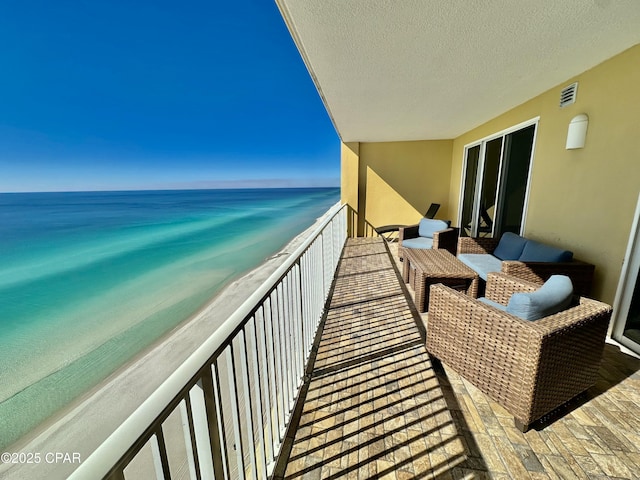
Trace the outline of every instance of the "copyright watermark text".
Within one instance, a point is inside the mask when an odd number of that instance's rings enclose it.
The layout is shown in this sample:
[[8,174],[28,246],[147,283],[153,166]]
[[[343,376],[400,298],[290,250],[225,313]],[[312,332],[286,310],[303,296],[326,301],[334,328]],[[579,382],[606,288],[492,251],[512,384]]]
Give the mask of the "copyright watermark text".
[[11,464],[80,464],[82,460],[79,452],[3,452],[0,456],[0,463]]

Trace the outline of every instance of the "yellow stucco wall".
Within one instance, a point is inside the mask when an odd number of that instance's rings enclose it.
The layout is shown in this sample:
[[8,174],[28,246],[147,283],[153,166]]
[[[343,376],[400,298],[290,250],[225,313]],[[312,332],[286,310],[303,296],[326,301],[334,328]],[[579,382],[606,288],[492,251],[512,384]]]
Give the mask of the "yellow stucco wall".
[[355,142],[341,144],[341,202],[350,205],[353,209],[357,210],[358,206],[358,186],[359,148],[359,143]]
[[[609,303],[613,303],[640,187],[640,44],[636,46],[573,78],[454,140],[449,199],[452,217],[457,217],[465,145],[535,117],[540,117],[535,148],[529,200],[524,233],[528,237],[573,250],[576,258],[596,264],[596,281],[593,296]],[[572,117],[585,112],[589,117],[585,149],[565,150],[565,144],[568,125]],[[561,109],[558,104],[561,89],[578,80],[577,100],[574,104]]]
[[440,210],[436,216],[440,218],[447,218],[449,197],[449,178],[451,169],[452,141],[439,141],[360,143],[360,162],[361,208],[367,221],[375,227],[390,224],[407,224],[416,223],[424,214],[431,203],[441,203]]
[[[573,250],[576,258],[596,264],[596,276],[593,296],[609,303],[613,303],[640,187],[640,46],[639,44],[453,140],[342,144],[342,198],[357,212],[361,223],[359,233],[363,233],[363,219],[374,226],[416,222],[432,202],[443,204],[436,217],[452,220],[453,226],[457,224],[464,146],[526,121],[539,117],[528,208],[524,230],[525,236]],[[581,112],[590,116],[585,149],[565,150],[566,133],[570,120]],[[558,106],[560,90],[574,81],[579,81],[576,103],[562,109]]]

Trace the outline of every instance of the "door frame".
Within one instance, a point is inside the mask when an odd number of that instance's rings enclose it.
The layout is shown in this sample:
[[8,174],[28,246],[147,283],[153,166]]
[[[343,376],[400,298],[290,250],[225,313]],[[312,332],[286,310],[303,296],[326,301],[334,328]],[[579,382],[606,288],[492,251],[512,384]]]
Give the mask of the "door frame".
[[626,324],[628,312],[636,283],[640,274],[640,193],[639,193],[627,247],[622,267],[614,302],[612,319],[609,329],[609,336],[618,342],[636,353],[640,354],[640,345],[636,343],[624,336],[624,328]]
[[[480,155],[478,163],[478,171],[476,177],[476,182],[473,205],[472,218],[472,236],[477,236],[477,229],[479,212],[476,204],[477,200],[477,192],[478,186],[482,185],[482,177],[484,174],[484,167],[486,148],[486,143],[490,141],[507,135],[530,126],[535,125],[527,182],[523,207],[522,222],[519,234],[524,235],[530,195],[531,179],[535,155],[540,116],[538,116],[502,130],[464,145],[463,150],[463,159],[461,173],[460,190],[458,212],[458,223],[462,222],[462,212],[464,204],[464,197],[466,177],[467,158],[468,150],[476,146],[480,146]],[[499,178],[497,184],[496,199],[500,199],[500,190],[503,186],[502,174],[503,166],[504,146],[505,142],[503,140],[499,170]],[[492,236],[495,229],[495,222],[492,231]],[[464,228],[461,224],[459,228]]]

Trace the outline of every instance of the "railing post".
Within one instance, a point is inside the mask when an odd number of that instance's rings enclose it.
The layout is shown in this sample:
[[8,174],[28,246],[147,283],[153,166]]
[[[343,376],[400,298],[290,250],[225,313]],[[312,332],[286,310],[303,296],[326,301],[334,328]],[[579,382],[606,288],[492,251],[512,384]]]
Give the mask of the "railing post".
[[238,390],[236,374],[234,349],[232,340],[229,345],[225,350],[227,358],[226,367],[230,389],[229,394],[231,406],[231,415],[232,419],[234,447],[236,454],[236,458],[238,473],[238,479],[245,480],[244,454],[240,423],[240,410],[238,394]]
[[[246,325],[245,329],[241,330],[238,336],[238,341],[242,343],[242,347],[240,350],[240,377],[242,388],[242,392],[245,402],[245,408],[246,432],[248,443],[249,467],[251,470],[253,480],[258,480],[257,464],[255,455],[256,451],[254,429],[254,412],[253,397],[250,391],[249,367],[247,346]],[[234,374],[237,372],[234,368]]]
[[[271,417],[271,430],[273,457],[277,454],[277,449],[280,441],[279,422],[279,407],[277,381],[277,368],[275,339],[273,328],[272,309],[273,311],[271,296],[265,300],[263,307],[263,313],[265,333],[265,351],[267,358],[267,379],[269,386],[269,391],[267,394],[272,400],[272,404],[268,413]],[[271,348],[271,355],[269,355],[269,345]],[[269,304],[269,308],[265,307]]]
[[[286,385],[286,369],[284,365],[284,358],[282,350],[283,341],[282,337],[283,331],[280,327],[281,317],[280,311],[281,311],[277,286],[272,295],[275,297],[275,307],[272,300],[272,329],[274,341],[274,357],[276,361],[276,379],[278,411],[277,434],[278,432],[278,444],[281,442],[284,434],[284,426],[286,414],[285,409]],[[273,322],[274,318],[275,313],[275,327]]]
[[302,375],[304,374],[304,361],[306,357],[306,347],[307,343],[305,338],[306,332],[305,325],[306,317],[304,308],[304,304],[302,271],[302,259],[298,259],[297,266],[297,275],[296,279],[297,283],[297,292],[299,300],[299,313],[300,335],[300,350],[301,360],[300,360]]
[[183,426],[183,432],[185,440],[185,445],[187,449],[188,462],[189,466],[190,478],[194,478],[197,480],[203,480],[200,471],[199,456],[195,432],[195,427],[193,419],[193,413],[191,403],[190,396],[186,395],[184,400],[180,404],[180,410]]
[[[254,317],[254,326],[255,358],[253,365],[254,387],[257,392],[259,409],[257,417],[260,423],[259,433],[261,441],[261,447],[260,451],[264,472],[262,478],[266,479],[269,475],[269,462],[267,456],[272,457],[271,453],[267,451],[268,445],[270,449],[272,433],[270,403],[268,385],[265,387],[265,376],[260,373],[260,365],[264,366],[268,377],[268,363],[265,355],[262,353],[266,351],[266,334],[258,335],[259,325],[264,323],[258,321],[262,316],[262,309],[258,309]],[[259,340],[264,339],[265,345]]]
[[225,465],[227,473],[229,470],[228,460],[223,450],[224,432],[224,423],[222,415],[222,411],[218,409],[218,405],[222,405],[219,384],[219,376],[217,370],[215,363],[204,370],[201,379],[201,386],[204,397],[205,412],[209,434],[210,450],[213,471],[215,480],[220,480],[225,479]]
[[167,480],[171,480],[171,476],[168,461],[166,445],[162,428],[161,425],[156,428],[151,444],[154,461],[154,465],[157,477]]

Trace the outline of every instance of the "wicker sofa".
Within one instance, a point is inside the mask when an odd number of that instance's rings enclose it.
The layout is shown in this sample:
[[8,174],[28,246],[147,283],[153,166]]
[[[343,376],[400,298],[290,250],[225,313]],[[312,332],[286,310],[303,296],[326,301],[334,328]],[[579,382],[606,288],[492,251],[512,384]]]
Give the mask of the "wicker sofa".
[[[468,263],[469,257],[481,256],[494,257],[489,259],[495,261],[495,270],[513,276],[539,284],[547,280],[551,275],[558,274],[569,276],[572,280],[575,292],[580,295],[590,296],[595,268],[594,265],[573,258],[573,253],[565,251],[510,233],[506,233],[500,238],[482,238],[460,237],[457,242],[457,254],[459,259],[479,273],[482,278],[486,281],[486,272],[482,273],[472,264]],[[516,258],[524,254],[523,250],[527,244],[537,261],[514,259],[497,259],[493,256],[503,239],[517,242],[520,253],[516,252]],[[541,261],[545,255],[554,256],[561,261]]]
[[[607,329],[611,314],[611,306],[583,297],[576,297],[572,306],[558,313],[533,321],[524,320],[443,285],[432,285],[430,295],[426,346],[429,353],[457,372],[501,405],[515,417],[515,425],[524,432],[535,422],[586,390],[595,383],[603,351]],[[499,273],[489,273],[485,295],[489,300],[505,305],[514,292],[533,292],[541,286]]]
[[399,245],[398,251],[401,260],[403,257],[403,248],[436,249],[445,249],[454,255],[456,254],[457,244],[459,233],[458,229],[449,227],[451,222],[447,221],[423,218],[419,224],[411,225],[400,228],[398,237]]

